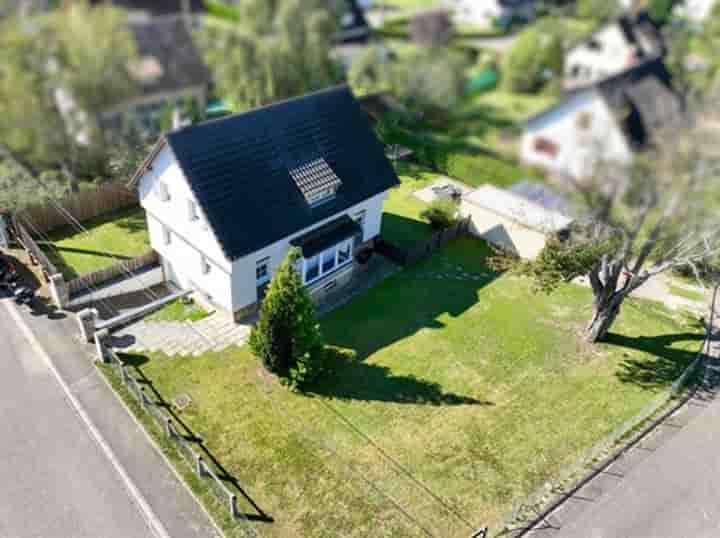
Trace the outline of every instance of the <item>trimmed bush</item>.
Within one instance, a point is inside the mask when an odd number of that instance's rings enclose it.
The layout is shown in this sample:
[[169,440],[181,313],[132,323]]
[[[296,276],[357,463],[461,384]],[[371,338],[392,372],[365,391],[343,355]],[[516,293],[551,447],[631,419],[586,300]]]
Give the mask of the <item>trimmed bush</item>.
[[420,214],[421,218],[426,219],[434,230],[440,230],[448,228],[456,222],[457,218],[457,206],[453,201],[445,199],[439,199],[434,201],[425,209]]

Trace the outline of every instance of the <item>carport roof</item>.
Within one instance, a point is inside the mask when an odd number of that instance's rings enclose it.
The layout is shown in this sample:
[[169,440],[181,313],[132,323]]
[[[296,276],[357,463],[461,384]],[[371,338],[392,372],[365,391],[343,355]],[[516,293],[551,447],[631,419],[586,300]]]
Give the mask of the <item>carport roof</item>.
[[464,201],[510,219],[526,227],[546,233],[558,232],[568,227],[573,219],[555,211],[550,210],[511,192],[491,185],[484,185],[462,197]]

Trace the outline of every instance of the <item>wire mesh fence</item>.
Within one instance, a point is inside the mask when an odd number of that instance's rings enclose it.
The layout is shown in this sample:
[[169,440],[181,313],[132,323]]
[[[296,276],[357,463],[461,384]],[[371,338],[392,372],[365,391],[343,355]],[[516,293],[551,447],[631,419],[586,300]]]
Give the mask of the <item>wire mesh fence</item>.
[[205,481],[221,503],[227,507],[233,519],[237,520],[241,516],[237,507],[237,497],[225,484],[214,469],[192,446],[192,442],[188,440],[176,423],[159,402],[155,401],[147,392],[140,382],[131,373],[127,365],[112,349],[105,348],[105,361],[110,365],[117,376],[122,380],[123,384],[146,412],[162,430],[166,437],[199,477]]

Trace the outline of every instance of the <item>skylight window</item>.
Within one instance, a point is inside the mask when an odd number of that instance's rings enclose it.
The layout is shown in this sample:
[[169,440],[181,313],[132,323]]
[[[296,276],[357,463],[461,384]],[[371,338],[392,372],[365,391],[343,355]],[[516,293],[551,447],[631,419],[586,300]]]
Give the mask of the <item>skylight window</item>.
[[292,178],[309,205],[313,207],[334,199],[338,189],[342,182],[322,157],[295,168],[289,171]]

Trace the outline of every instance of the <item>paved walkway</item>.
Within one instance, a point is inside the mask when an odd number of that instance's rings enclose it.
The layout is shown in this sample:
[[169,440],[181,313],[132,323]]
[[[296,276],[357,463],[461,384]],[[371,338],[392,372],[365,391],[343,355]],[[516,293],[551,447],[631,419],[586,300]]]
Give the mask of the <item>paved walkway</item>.
[[198,356],[209,351],[220,351],[231,346],[242,346],[247,342],[252,326],[252,319],[245,323],[239,324],[234,323],[231,317],[219,312],[217,312],[197,322],[182,321],[140,321],[113,333],[113,344],[115,348],[125,352],[153,352],[160,351],[169,356]]
[[[3,414],[1,423],[7,427],[6,417],[21,412],[25,413],[24,430],[14,429],[14,438],[23,438],[24,444],[3,442],[0,446],[0,462],[15,461],[14,465],[0,466],[0,536],[77,537],[91,536],[201,538],[221,536],[209,517],[103,379],[92,362],[93,346],[79,343],[75,338],[78,326],[72,316],[35,314],[0,298],[0,339],[6,352],[10,341],[17,342],[10,354],[2,353],[2,361],[20,361],[30,379],[7,377],[8,388],[3,390],[5,406],[18,406]],[[138,506],[147,506],[162,532],[149,532],[147,524],[143,530],[127,505],[127,496],[132,496]],[[47,356],[68,392],[60,397],[48,379],[43,362],[42,354]],[[60,410],[69,401],[74,401],[83,411],[92,428],[83,420],[82,428],[77,417]],[[105,460],[88,448],[90,435],[94,432],[101,439]],[[32,348],[30,343],[17,341],[16,335],[22,332],[21,326],[25,326],[30,336],[40,347],[40,351]],[[125,477],[128,492],[138,494],[122,496],[117,490],[118,477]],[[20,466],[23,454],[35,459],[35,465]],[[2,377],[13,376],[12,371],[4,364]],[[23,389],[23,382],[31,386],[27,391]],[[19,403],[28,400],[27,408]]]
[[688,403],[659,425],[657,429],[632,449],[584,486],[534,530],[524,535],[536,538],[714,538],[720,535],[720,452],[718,442],[720,438],[720,400],[717,396],[720,376],[720,328],[716,320],[714,338],[711,342],[705,379],[702,387]]

